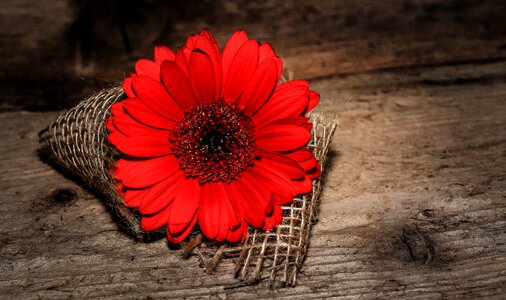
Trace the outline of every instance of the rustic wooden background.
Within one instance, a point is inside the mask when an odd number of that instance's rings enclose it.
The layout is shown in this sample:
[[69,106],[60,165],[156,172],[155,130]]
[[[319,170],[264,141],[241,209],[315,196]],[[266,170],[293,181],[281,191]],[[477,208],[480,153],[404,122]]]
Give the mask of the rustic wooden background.
[[[0,230],[0,298],[79,298],[100,297],[123,298],[272,298],[305,299],[329,297],[362,298],[506,298],[506,2],[502,0],[410,1],[406,0],[316,1],[191,1],[183,3],[156,1],[3,0],[0,4]],[[236,287],[230,260],[221,264],[213,276],[203,272],[196,258],[183,259],[179,250],[170,250],[164,239],[149,243],[136,242],[121,231],[104,204],[91,193],[42,162],[37,155],[37,133],[61,112],[84,96],[119,80],[130,71],[136,58],[150,54],[152,44],[165,43],[175,47],[188,35],[204,27],[210,28],[222,44],[235,28],[245,28],[253,38],[272,42],[293,76],[308,79],[322,97],[319,111],[330,117],[337,117],[342,121],[332,144],[332,156],[321,201],[319,221],[314,228],[310,249],[297,287],[274,290],[256,286]]]

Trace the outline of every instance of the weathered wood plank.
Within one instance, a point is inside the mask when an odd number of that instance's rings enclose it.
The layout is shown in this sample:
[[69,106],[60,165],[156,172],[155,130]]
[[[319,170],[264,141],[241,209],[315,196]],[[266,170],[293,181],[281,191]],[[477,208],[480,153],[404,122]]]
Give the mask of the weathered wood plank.
[[[314,229],[309,253],[297,287],[274,291],[253,286],[229,288],[238,282],[231,276],[232,262],[226,261],[220,265],[215,275],[205,274],[194,257],[187,260],[181,258],[178,250],[169,250],[164,240],[140,244],[121,232],[105,206],[95,197],[39,160],[36,154],[37,132],[58,114],[17,112],[0,114],[0,187],[1,193],[0,218],[0,293],[4,298],[95,297],[128,298],[152,297],[159,298],[268,298],[307,299],[327,297],[362,298],[432,298],[475,297],[503,298],[506,293],[506,102],[506,62],[499,62],[414,68],[331,77],[314,81],[312,86],[323,94],[320,110],[329,116],[338,116],[342,122],[333,142],[333,156],[322,198],[320,220]],[[53,195],[56,189],[66,189],[67,193]]]
[[[133,52],[128,56],[122,40],[117,19],[119,12],[113,1],[93,1],[71,0],[52,1],[24,0],[2,0],[0,4],[0,89],[3,95],[0,110],[26,109],[33,110],[53,110],[69,107],[98,87],[121,79],[133,69],[134,62],[140,57],[152,57],[152,44],[166,44],[175,49],[183,43],[188,35],[207,27],[214,33],[222,48],[232,32],[239,28],[245,29],[252,38],[272,43],[278,54],[285,58],[285,66],[300,78],[320,78],[326,76],[355,73],[379,69],[426,64],[432,65],[466,61],[492,61],[506,57],[506,2],[502,0],[432,0],[416,1],[408,0],[358,1],[308,0],[286,1],[272,0],[259,2],[251,1],[198,1],[169,2],[160,0],[142,1],[123,1],[126,23]],[[85,8],[91,11],[91,20],[78,19]],[[88,53],[79,53],[84,42],[90,43]]]

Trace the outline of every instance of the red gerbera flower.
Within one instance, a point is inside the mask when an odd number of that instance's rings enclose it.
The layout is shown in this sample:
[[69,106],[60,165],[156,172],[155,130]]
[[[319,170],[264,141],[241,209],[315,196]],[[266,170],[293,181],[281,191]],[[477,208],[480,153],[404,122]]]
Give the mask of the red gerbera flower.
[[177,243],[185,239],[197,222],[205,237],[221,241],[237,242],[245,237],[248,226],[269,230],[282,221],[281,205],[290,203],[296,195],[309,192],[312,187],[312,179],[319,176],[320,168],[314,156],[306,147],[310,137],[311,124],[304,115],[317,104],[320,95],[310,90],[307,81],[295,80],[279,84],[283,64],[269,44],[261,44],[248,38],[244,31],[235,31],[221,54],[214,38],[206,29],[199,34],[190,36],[185,45],[175,53],[165,46],[155,47],[154,61],[142,59],[135,64],[136,73],[124,80],[123,87],[128,98],[111,106],[112,116],[106,124],[110,132],[108,140],[126,155],[117,162],[114,174],[120,183],[126,204],[140,211],[142,228],[148,232],[166,225],[169,242]]

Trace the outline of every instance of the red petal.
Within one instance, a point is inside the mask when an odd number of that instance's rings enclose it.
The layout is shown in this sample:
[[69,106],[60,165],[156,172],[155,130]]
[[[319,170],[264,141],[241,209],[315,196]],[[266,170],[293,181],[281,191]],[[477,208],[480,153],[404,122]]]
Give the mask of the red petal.
[[297,162],[299,163],[299,164],[306,172],[311,170],[317,167],[318,163],[318,162],[314,156],[311,156],[309,159],[302,161]]
[[244,105],[244,112],[249,115],[253,115],[267,100],[276,86],[277,78],[277,67],[274,59],[268,59],[257,67],[254,73],[253,73],[245,90],[238,102],[240,105]]
[[296,186],[297,186],[299,194],[304,194],[308,193],[312,190],[313,186],[312,181],[310,178],[311,177],[306,176],[304,179],[296,180],[293,181]]
[[262,229],[265,230],[271,230],[276,226],[282,222],[282,218],[283,216],[281,207],[275,204],[272,214],[266,217],[266,221],[265,224]]
[[223,69],[223,78],[225,79],[227,76],[228,70],[237,52],[242,45],[248,41],[247,35],[244,30],[239,30],[234,33],[229,40],[226,45],[223,51],[222,59]]
[[165,225],[167,222],[169,216],[170,210],[170,206],[168,206],[157,214],[151,215],[142,216],[141,221],[141,228],[146,231],[152,231],[157,229]]
[[[251,210],[255,209],[254,212],[262,215],[262,221],[264,216],[268,211],[270,213],[272,204],[270,200],[271,196],[270,190],[266,184],[261,177],[257,177],[250,173],[243,175],[244,178],[243,183],[247,180],[249,184],[246,184],[245,195],[251,195],[251,199],[243,198],[242,205],[250,206]],[[259,206],[252,206],[253,202]]]
[[[119,140],[115,141],[114,145],[122,152],[128,155],[142,157],[153,157],[158,156],[167,155],[172,153],[170,148],[171,146],[168,137],[154,136],[137,136],[133,137],[129,137]],[[111,141],[111,133],[109,136],[109,141]]]
[[306,113],[312,110],[318,104],[320,99],[320,95],[314,91],[309,91],[309,102],[307,107],[305,111],[305,113]]
[[143,189],[139,190],[135,189],[127,189],[124,195],[125,204],[129,207],[132,208],[138,208],[140,205],[142,200],[149,190],[147,189]]
[[116,163],[113,171],[115,178],[119,180],[122,180],[129,170],[137,164],[142,161],[144,161],[143,159],[133,158],[122,158],[124,159],[119,159]]
[[255,70],[258,64],[258,42],[251,40],[245,43],[237,52],[231,63],[224,81],[223,90],[223,96],[225,100],[233,102],[240,97],[248,83],[251,76]]
[[229,216],[228,211],[222,211],[222,217],[221,222],[218,233],[215,238],[215,240],[220,241],[220,242],[225,240],[231,230],[230,230],[228,226],[225,225],[229,223]]
[[261,63],[265,60],[271,58],[275,56],[275,53],[270,43],[268,43],[260,45],[259,50],[259,63]]
[[117,117],[118,116],[125,114],[124,106],[123,102],[117,102],[113,104],[110,109],[113,116]]
[[223,216],[222,213],[223,205],[222,205],[224,194],[221,184],[215,183],[209,183],[202,186],[199,206],[197,210],[197,214],[199,225],[203,234],[207,237],[212,239],[216,238],[223,224],[221,223],[228,223],[228,219],[224,220],[228,215]]
[[[262,196],[256,198],[257,202],[263,207],[263,214],[266,215],[271,214],[274,207],[274,203],[272,200],[272,192],[278,187],[270,188],[268,186],[272,184],[265,179],[270,180],[270,178],[268,179],[264,176],[260,176],[256,173],[249,169],[250,172],[244,175],[247,179],[254,187],[255,191],[259,191]],[[253,202],[255,199],[253,197]]]
[[134,91],[145,105],[149,107],[149,108],[163,116],[176,121],[180,120],[183,111],[179,105],[173,100],[160,82],[145,76],[134,77],[132,82]]
[[269,191],[263,184],[259,184],[256,177],[251,176],[247,171],[241,178],[225,186],[229,199],[233,202],[235,206],[239,207],[245,220],[252,226],[258,228],[262,227],[265,221],[265,208],[270,196]]
[[183,232],[176,236],[172,235],[170,232],[168,226],[167,229],[167,237],[169,242],[173,244],[175,244],[179,243],[185,239],[187,237],[194,227],[197,221],[197,217],[196,213],[193,217],[193,218],[189,224]]
[[180,234],[185,230],[195,217],[200,198],[201,191],[201,187],[197,180],[189,179],[184,178],[177,186],[175,198],[171,205],[172,209],[168,222],[168,228],[172,236],[174,237]]
[[305,172],[299,164],[286,156],[285,155],[273,152],[262,152],[261,159],[255,162],[255,164],[276,174],[285,178],[290,179],[300,179],[305,177]]
[[319,164],[317,164],[315,168],[308,171],[306,171],[307,176],[311,179],[313,179],[318,178],[321,174],[321,165]]
[[280,57],[277,56],[274,58],[277,65],[278,74],[277,78],[277,82],[278,84],[281,79],[283,68],[283,66],[282,61]]
[[138,121],[148,126],[164,129],[171,129],[176,125],[175,121],[169,119],[157,113],[156,113],[147,106],[138,98],[128,98],[122,102],[125,110],[133,118]]
[[274,203],[272,199],[272,194],[271,194],[267,203],[264,208],[264,214],[267,215],[271,214],[274,208]]
[[197,40],[199,37],[199,35],[195,34],[191,34],[187,39],[186,44],[185,42],[185,47],[186,47],[192,50],[195,48],[195,43],[196,45]]
[[308,92],[309,86],[306,81],[295,80],[283,83],[277,86],[269,100],[265,103],[252,118],[257,128],[267,124],[272,121],[283,118],[300,116],[304,111],[308,103]]
[[[277,88],[276,93],[281,97],[303,96],[307,97],[309,92],[309,84],[307,81],[303,80],[292,80],[280,84]],[[307,98],[306,101],[308,101]]]
[[168,137],[168,131],[166,130],[157,129],[152,127],[147,126],[135,120],[128,114],[124,114],[113,118],[113,123],[116,128],[120,131],[127,136],[157,136]]
[[215,83],[216,75],[213,66],[212,61],[208,54],[200,50],[194,50],[191,55],[189,67],[189,74],[191,85],[198,102],[202,104],[207,103],[211,103],[214,99],[215,89],[216,85]]
[[223,78],[222,62],[218,46],[214,38],[210,32],[206,30],[202,30],[198,39],[197,39],[194,48],[201,50],[209,56],[211,60],[214,72],[215,78],[215,91],[213,99],[219,99],[221,93],[221,89]]
[[190,85],[190,82],[187,76],[181,68],[175,63],[171,61],[165,61],[161,67],[161,75],[163,83],[165,87],[174,100],[178,103],[184,108],[188,110],[194,107],[198,104]]
[[132,78],[130,77],[128,77],[123,80],[122,87],[125,93],[128,97],[136,97],[136,96],[132,88]]
[[117,131],[117,130],[113,124],[113,119],[114,119],[113,117],[109,117],[106,121],[106,127],[110,132]]
[[179,169],[179,164],[178,159],[173,156],[165,156],[163,157],[155,158],[139,161],[134,161],[133,165],[123,177],[123,185],[124,185],[130,188],[142,188],[153,185],[163,180],[171,175]]
[[231,229],[235,229],[240,225],[241,219],[238,218],[222,185],[222,183],[214,183],[210,184],[207,184],[202,187],[202,198],[201,196],[198,212],[198,220],[203,233],[208,237],[221,241],[225,240]]
[[[210,31],[208,29],[204,28],[204,30],[203,28],[199,34],[200,36],[205,38],[211,43],[216,44],[216,41],[214,37]],[[198,43],[197,46],[198,48]]]
[[313,127],[312,123],[307,123],[300,125],[309,132],[311,132],[312,127]]
[[276,120],[268,124],[269,126],[286,125],[291,125],[300,126],[307,129],[309,128],[308,132],[310,131],[311,127],[306,128],[306,125],[312,126],[313,125],[309,122],[309,118],[300,116],[302,117],[290,117]]
[[181,50],[176,51],[175,56],[175,62],[186,75],[187,77],[188,75],[188,69],[187,65],[188,65],[184,54],[183,51],[183,49],[179,49]]
[[242,222],[241,222],[239,227],[238,228],[234,230],[230,230],[226,238],[227,241],[234,243],[238,242],[242,240],[246,237],[248,226],[244,221]]
[[[272,200],[273,204],[278,205],[283,205],[287,204],[292,203],[295,196],[288,197],[286,194],[276,193],[278,194],[272,194]],[[295,194],[299,194],[298,192]]]
[[147,188],[148,192],[144,196],[144,198],[139,207],[140,212],[144,215],[149,215],[157,213],[169,205],[173,202],[175,196],[175,192],[180,184],[184,179],[184,174],[181,172],[173,172],[169,177],[155,185],[149,188]]
[[299,165],[305,169],[306,174],[311,180],[316,178],[320,176],[321,172],[321,167],[319,163],[314,156],[313,156],[308,159],[300,162],[299,161]]
[[160,80],[160,65],[156,63],[153,61],[145,59],[141,59],[135,64],[135,68],[137,75],[142,76],[148,76],[156,80]]
[[268,44],[264,44],[260,45],[259,50],[259,64],[260,64],[267,59],[272,58],[274,58],[277,66],[277,72],[278,70],[277,78],[276,82],[279,82],[282,72],[282,62],[280,58],[276,56],[271,44],[267,43]]
[[255,131],[256,144],[258,148],[268,151],[289,151],[303,146],[307,144],[311,137],[311,135],[308,130],[300,126],[292,125],[275,125],[261,128]]
[[127,137],[119,131],[115,130],[110,133],[109,134],[107,137],[108,141],[113,145],[116,145],[124,141]]
[[251,169],[251,172],[262,178],[264,178],[264,182],[269,186],[272,195],[272,199],[275,204],[284,204],[291,203],[294,197],[299,194],[297,186],[293,182],[293,181],[285,176],[280,176],[264,168],[255,167]]
[[308,132],[311,132],[312,127],[312,123],[309,122],[309,118],[307,117],[289,117],[287,118],[279,119],[271,122],[262,127],[274,127],[280,125],[292,125],[297,126],[303,128]]
[[163,61],[168,60],[173,62],[175,58],[175,54],[172,50],[165,46],[155,46],[154,50],[154,54],[155,62],[160,65],[161,65]]
[[[232,204],[232,202],[225,191],[223,187],[222,186],[224,198],[224,206],[223,210],[226,210],[228,214],[228,218],[229,220],[227,228],[227,235],[228,233],[228,229],[233,230],[239,227],[239,226],[243,219],[241,214],[240,213],[240,209],[234,204]],[[227,238],[225,236],[223,239]]]
[[309,159],[314,156],[311,151],[310,151],[304,147],[303,147],[296,150],[286,153],[283,153],[292,159],[298,162],[304,161]]

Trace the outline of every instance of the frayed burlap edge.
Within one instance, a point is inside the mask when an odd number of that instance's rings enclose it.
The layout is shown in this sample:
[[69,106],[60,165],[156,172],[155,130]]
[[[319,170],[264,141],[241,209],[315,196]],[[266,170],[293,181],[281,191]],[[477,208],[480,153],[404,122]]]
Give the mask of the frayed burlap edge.
[[56,164],[71,174],[77,176],[92,188],[96,189],[103,195],[106,202],[116,214],[123,228],[138,238],[143,238],[145,233],[140,226],[139,219],[134,212],[125,205],[123,198],[118,192],[117,184],[110,172],[120,154],[107,141],[108,130],[105,126],[105,122],[111,116],[110,107],[116,102],[124,99],[124,93],[121,87],[113,87],[102,91],[84,100],[77,105],[61,115],[45,129],[40,132],[39,136],[42,147],[42,153],[47,153],[51,162]]
[[310,118],[313,125],[312,138],[308,146],[322,166],[322,176],[313,181],[313,188],[311,192],[305,195],[297,196],[291,204],[282,206],[283,216],[282,223],[272,231],[266,231],[250,228],[243,244],[231,247],[221,247],[218,251],[207,248],[194,250],[199,256],[206,267],[210,268],[217,258],[217,254],[236,258],[235,274],[242,282],[227,288],[232,288],[257,283],[266,279],[270,287],[287,286],[296,286],[297,276],[305,258],[310,240],[310,235],[312,227],[317,220],[319,199],[323,184],[330,145],[332,138],[337,126],[337,119],[328,119],[317,113],[313,113]]
[[[68,172],[81,178],[89,185],[100,192],[119,218],[121,226],[137,238],[144,239],[154,235],[159,236],[163,229],[154,233],[141,230],[138,214],[126,206],[122,197],[117,190],[117,183],[109,171],[114,167],[115,162],[121,155],[107,140],[108,131],[104,124],[111,115],[110,108],[115,102],[123,100],[125,96],[121,87],[114,87],[102,91],[88,98],[61,115],[40,133],[40,141],[51,162],[55,163]],[[205,268],[211,270],[215,268],[220,259],[230,257],[236,260],[235,275],[243,281],[239,285],[256,283],[266,278],[271,286],[295,285],[298,273],[306,255],[312,226],[316,220],[319,196],[323,185],[321,177],[313,181],[313,189],[310,193],[296,197],[292,204],[282,206],[283,221],[275,230],[266,232],[250,228],[244,243],[233,245],[226,244],[207,247],[193,247],[189,248],[201,259]],[[322,115],[314,113],[311,117],[313,125],[312,138],[308,146],[321,165],[323,175],[330,143],[336,127],[336,121],[332,119],[326,120]],[[194,232],[193,237],[199,234]]]

